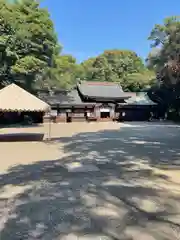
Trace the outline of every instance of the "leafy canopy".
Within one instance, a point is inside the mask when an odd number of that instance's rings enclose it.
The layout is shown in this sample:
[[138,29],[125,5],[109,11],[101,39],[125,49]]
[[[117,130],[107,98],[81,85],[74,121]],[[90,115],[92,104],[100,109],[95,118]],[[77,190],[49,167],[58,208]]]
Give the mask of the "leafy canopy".
[[102,54],[95,58],[91,58],[81,64],[84,67],[86,80],[95,81],[100,81],[119,82],[125,91],[139,91],[147,87],[152,84],[152,80],[154,80],[155,76],[153,71],[149,71],[144,64],[141,58],[137,56],[135,52],[127,50],[107,50]]
[[179,76],[180,70],[180,17],[178,16],[174,16],[164,19],[164,20],[163,24],[159,24],[154,27],[150,34],[149,39],[152,43],[151,46],[153,50],[149,55],[147,60],[148,64],[151,68],[154,68],[163,84],[167,85],[167,87],[172,87],[172,85],[175,85],[180,82],[180,74]]
[[35,84],[37,75],[42,73],[46,67],[51,67],[54,63],[54,58],[59,52],[60,48],[57,42],[57,39],[51,19],[47,10],[40,8],[39,3],[34,0],[26,0],[15,4],[11,4],[6,1],[0,0],[0,43],[1,53],[0,76],[1,86],[5,83],[13,82],[17,82],[25,86],[31,87]]

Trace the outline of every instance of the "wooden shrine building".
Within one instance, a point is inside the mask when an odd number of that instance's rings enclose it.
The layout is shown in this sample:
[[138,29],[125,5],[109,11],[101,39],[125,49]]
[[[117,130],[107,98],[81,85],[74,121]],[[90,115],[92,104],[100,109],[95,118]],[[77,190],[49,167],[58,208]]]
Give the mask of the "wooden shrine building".
[[76,87],[72,90],[68,92],[57,92],[50,94],[43,94],[41,93],[38,97],[45,101],[50,105],[52,110],[51,115],[52,119],[56,122],[86,121],[102,121],[127,120],[135,118],[137,120],[147,120],[149,117],[151,111],[155,108],[156,104],[149,99],[147,102],[147,95],[146,97],[146,101],[136,101],[137,95],[136,93],[132,93],[124,92],[121,87],[118,83],[102,82],[88,82],[83,81],[78,83]]

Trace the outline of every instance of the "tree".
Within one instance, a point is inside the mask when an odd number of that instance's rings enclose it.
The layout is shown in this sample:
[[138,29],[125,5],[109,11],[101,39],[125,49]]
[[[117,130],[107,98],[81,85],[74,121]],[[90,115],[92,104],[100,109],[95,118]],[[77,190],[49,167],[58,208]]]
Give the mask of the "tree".
[[1,54],[0,77],[1,84],[7,83],[12,82],[16,82],[22,85],[29,90],[31,90],[38,79],[37,75],[42,75],[47,68],[54,66],[54,60],[59,52],[60,48],[58,44],[52,21],[50,19],[49,13],[44,9],[40,8],[39,3],[34,0],[25,0],[19,3],[13,4],[8,3],[2,0],[0,2],[0,40]]
[[97,57],[96,58],[93,63],[92,65],[93,71],[91,76],[91,80],[94,81],[111,81],[115,80],[113,78],[113,72],[110,65],[109,64],[107,58],[103,55],[101,55]]
[[80,64],[82,68],[83,73],[82,75],[82,79],[91,81],[92,79],[92,74],[95,70],[95,67],[94,69],[93,65],[96,59],[94,56],[94,58],[90,58],[84,61]]
[[161,83],[162,83],[168,87],[177,87],[177,83],[178,85],[180,81],[180,17],[173,16],[165,19],[162,25],[155,25],[155,26],[151,32],[149,38],[152,42],[153,53],[151,52],[148,57],[147,61],[149,66],[153,68],[154,68]]
[[179,119],[180,93],[180,17],[173,16],[168,18],[164,19],[163,24],[159,24],[154,27],[151,32],[149,39],[153,42],[151,46],[153,51],[149,54],[147,61],[150,68],[155,70],[157,75],[158,82],[157,86],[153,87],[148,93],[151,99],[165,106],[165,108],[175,112],[175,114]]
[[107,50],[102,54],[94,58],[92,58],[82,63],[84,69],[85,75],[86,80],[95,81],[100,81],[119,82],[124,90],[137,91],[141,90],[152,84],[150,76],[151,75],[153,79],[154,77],[153,71],[148,71],[141,58],[137,56],[136,52],[125,50]]
[[119,78],[123,78],[127,75],[126,74],[136,73],[134,72],[139,72],[145,69],[145,67],[143,63],[141,58],[137,56],[137,55],[135,52],[127,50],[109,50],[104,52],[104,55],[108,61],[108,62],[111,66],[113,71],[117,74]]
[[58,55],[55,59],[54,67],[50,67],[46,69],[45,73],[41,82],[41,88],[43,84],[51,88],[55,88],[70,89],[74,86],[76,85],[78,78],[84,79],[83,78],[83,73],[84,73],[82,65],[80,65],[76,63],[76,59],[73,56],[69,55]]
[[145,91],[153,86],[156,82],[156,77],[154,71],[147,70],[143,70],[145,71],[129,74],[128,74],[125,82],[124,83],[124,90],[127,91],[137,92],[145,90],[143,91]]
[[108,50],[96,57],[87,60],[80,64],[77,64],[76,59],[70,55],[60,55],[61,48],[58,43],[57,37],[55,33],[53,23],[50,18],[48,11],[40,7],[36,0],[25,0],[21,1],[15,0],[10,2],[6,0],[0,0],[0,84],[3,85],[14,82],[22,86],[30,91],[37,87],[60,88],[64,88],[69,89],[77,83],[78,79],[83,79],[91,81],[102,81],[119,82],[125,90],[129,90],[134,91],[141,90],[151,84],[150,73],[147,69],[142,60],[135,52],[127,50]]

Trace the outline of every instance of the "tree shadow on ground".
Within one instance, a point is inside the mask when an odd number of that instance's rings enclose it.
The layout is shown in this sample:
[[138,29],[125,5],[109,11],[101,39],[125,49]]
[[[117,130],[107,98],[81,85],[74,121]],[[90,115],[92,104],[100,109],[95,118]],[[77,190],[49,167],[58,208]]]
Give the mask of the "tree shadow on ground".
[[[63,143],[65,155],[58,160],[43,161],[27,165],[21,165],[11,168],[6,174],[0,175],[0,190],[2,194],[9,185],[25,187],[29,187],[12,199],[2,199],[0,204],[4,223],[0,223],[2,240],[39,239],[47,240],[54,239],[76,239],[76,235],[84,239],[111,239],[115,240],[124,239],[156,239],[161,240],[180,239],[180,197],[165,187],[172,182],[166,175],[154,170],[155,167],[162,168],[179,167],[178,157],[180,153],[179,140],[180,129],[171,127],[169,131],[153,127],[123,128],[119,130],[110,130],[82,133],[70,137],[52,140],[58,143]],[[76,167],[80,170],[72,172]],[[85,166],[90,170],[86,171]]]

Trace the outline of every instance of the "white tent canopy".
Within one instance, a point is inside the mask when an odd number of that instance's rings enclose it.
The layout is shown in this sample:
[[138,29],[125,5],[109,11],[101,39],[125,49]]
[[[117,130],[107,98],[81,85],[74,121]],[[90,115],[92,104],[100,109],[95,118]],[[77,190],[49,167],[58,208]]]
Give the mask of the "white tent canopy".
[[46,112],[50,111],[50,106],[46,103],[41,100],[35,96],[26,91],[15,84],[11,84],[7,86],[0,90],[0,111],[17,112],[30,111],[34,112],[37,111],[42,112]]

